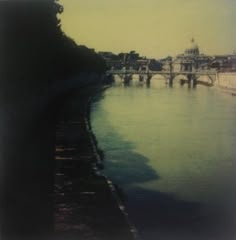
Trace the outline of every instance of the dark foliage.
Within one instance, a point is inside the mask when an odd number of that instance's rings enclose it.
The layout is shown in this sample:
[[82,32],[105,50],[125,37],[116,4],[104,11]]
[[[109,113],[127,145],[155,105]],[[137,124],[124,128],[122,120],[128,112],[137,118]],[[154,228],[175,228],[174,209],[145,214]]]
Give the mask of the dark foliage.
[[[104,62],[94,51],[83,46],[79,46],[62,32],[58,16],[63,10],[62,6],[55,0],[1,0],[0,5],[0,111],[1,115],[0,126],[1,135],[0,142],[0,238],[6,240],[32,239],[39,234],[45,235],[53,230],[53,203],[52,199],[54,175],[55,125],[57,114],[57,110],[63,100],[63,96],[56,95],[53,86],[60,85],[63,91],[67,91],[66,86],[70,77],[83,73],[103,73],[106,67]],[[59,85],[57,80],[61,80]],[[46,239],[42,237],[36,239]]]
[[3,36],[5,40],[4,47],[7,50],[3,56],[8,59],[7,63],[17,68],[19,72],[26,71],[29,73],[29,69],[33,74],[37,73],[50,74],[51,76],[66,77],[79,72],[103,72],[105,69],[105,62],[93,51],[83,46],[79,46],[62,32],[60,22],[57,15],[63,12],[63,7],[55,0],[21,0],[11,1],[1,1],[1,12],[3,15],[4,35]]

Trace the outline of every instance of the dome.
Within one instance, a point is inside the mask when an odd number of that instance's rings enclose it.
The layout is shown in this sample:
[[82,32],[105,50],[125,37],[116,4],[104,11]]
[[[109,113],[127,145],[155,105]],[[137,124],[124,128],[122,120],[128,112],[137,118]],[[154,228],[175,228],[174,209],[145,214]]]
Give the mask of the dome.
[[198,45],[196,44],[194,39],[192,39],[190,43],[188,48],[186,49],[194,49],[198,48]]
[[192,39],[189,46],[187,47],[185,51],[185,55],[199,55],[199,48],[197,44],[196,44],[194,39]]

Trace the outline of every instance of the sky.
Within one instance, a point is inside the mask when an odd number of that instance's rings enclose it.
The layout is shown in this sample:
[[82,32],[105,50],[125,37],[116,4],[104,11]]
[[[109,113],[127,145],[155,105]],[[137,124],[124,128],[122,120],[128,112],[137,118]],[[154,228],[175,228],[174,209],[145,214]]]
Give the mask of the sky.
[[164,57],[169,55],[174,56],[183,52],[190,42],[193,37],[200,48],[200,52],[206,54],[228,54],[233,53],[236,49],[236,0],[59,0],[64,7],[64,11],[60,16],[63,31],[69,36],[75,40],[78,44],[85,45],[98,51],[110,51],[116,53],[134,50],[144,56],[158,58]]

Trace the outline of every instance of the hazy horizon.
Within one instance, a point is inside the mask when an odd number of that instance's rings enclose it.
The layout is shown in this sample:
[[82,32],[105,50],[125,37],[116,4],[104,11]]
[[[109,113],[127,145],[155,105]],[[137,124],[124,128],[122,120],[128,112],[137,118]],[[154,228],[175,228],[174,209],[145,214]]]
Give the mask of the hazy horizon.
[[62,28],[65,33],[75,40],[78,44],[85,45],[98,51],[110,51],[116,53],[134,50],[145,56],[159,58],[164,57],[169,55],[174,56],[183,52],[189,44],[191,38],[194,37],[196,42],[199,46],[201,53],[212,55],[215,54],[231,54],[236,48],[236,29],[233,24],[236,20],[236,3],[231,0],[213,0],[158,0],[99,0],[95,1],[89,0],[59,0],[64,7],[64,11],[60,17],[62,21]]

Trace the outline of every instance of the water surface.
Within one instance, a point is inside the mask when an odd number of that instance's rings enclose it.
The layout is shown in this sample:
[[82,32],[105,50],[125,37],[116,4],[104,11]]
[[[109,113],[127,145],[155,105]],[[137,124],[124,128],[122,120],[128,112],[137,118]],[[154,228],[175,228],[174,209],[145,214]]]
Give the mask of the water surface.
[[236,211],[234,206],[235,194],[236,129],[236,98],[222,93],[215,88],[197,85],[197,88],[188,88],[188,86],[180,86],[177,81],[171,89],[162,79],[153,79],[150,87],[135,81],[128,87],[118,82],[104,93],[101,100],[93,104],[92,113],[92,125],[100,147],[104,152],[104,162],[105,166],[104,173],[112,179],[123,191],[124,198],[131,220],[137,227],[143,240],[166,239],[236,239],[234,232]]

